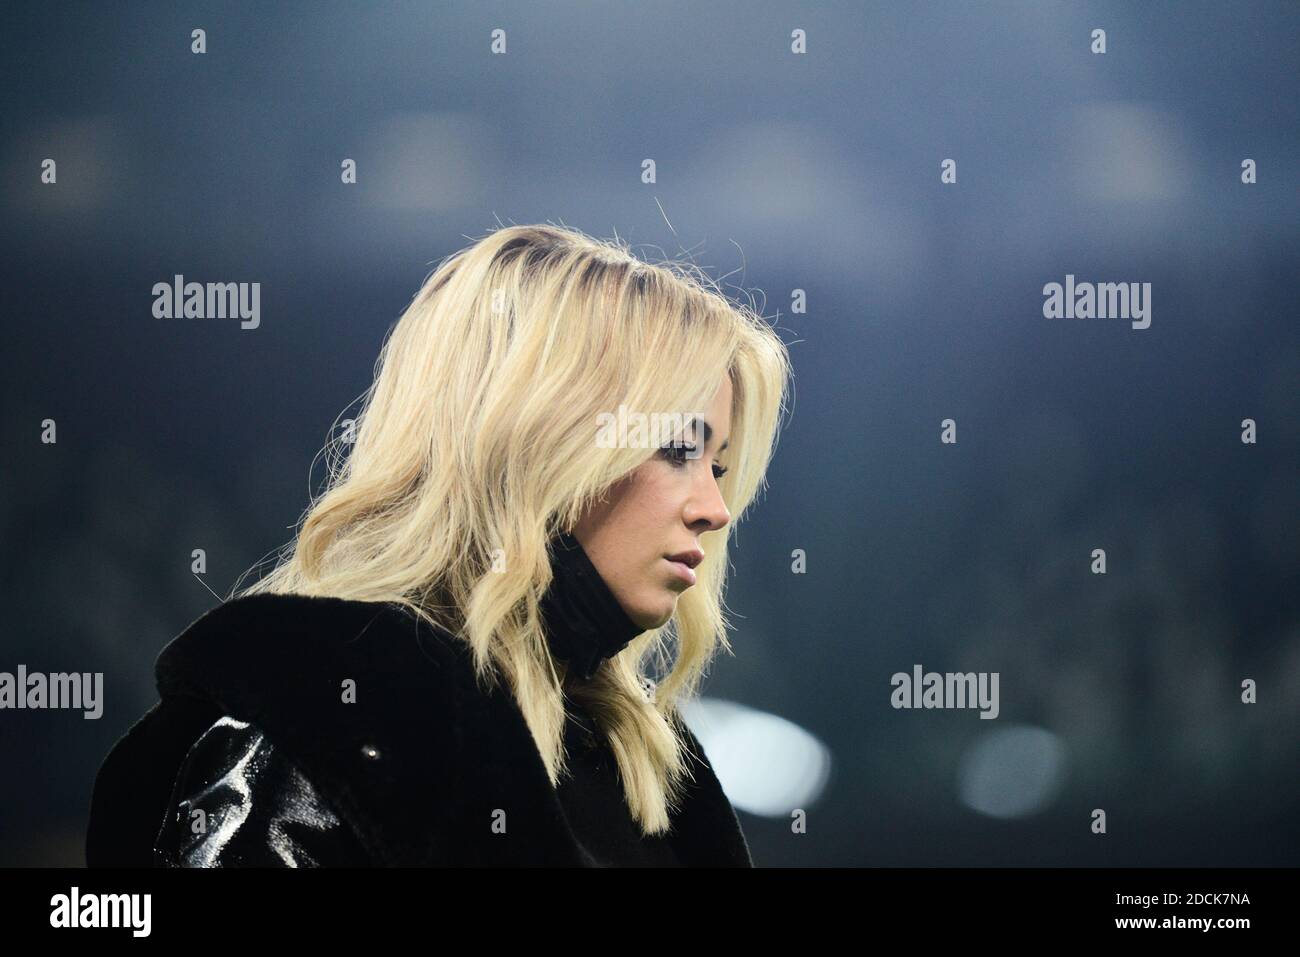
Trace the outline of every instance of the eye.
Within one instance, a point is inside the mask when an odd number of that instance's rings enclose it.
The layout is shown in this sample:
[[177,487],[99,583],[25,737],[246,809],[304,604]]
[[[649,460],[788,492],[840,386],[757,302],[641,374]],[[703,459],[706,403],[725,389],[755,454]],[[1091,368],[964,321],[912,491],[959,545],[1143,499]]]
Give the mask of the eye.
[[670,445],[662,447],[660,451],[669,462],[678,467],[684,466],[687,460],[687,453],[694,453],[698,447],[692,444],[679,443],[675,443]]
[[[687,454],[697,451],[697,446],[692,444],[678,443],[663,447],[659,450],[674,467],[684,467],[687,461]],[[727,472],[729,468],[713,465],[713,475],[715,479],[721,479]]]

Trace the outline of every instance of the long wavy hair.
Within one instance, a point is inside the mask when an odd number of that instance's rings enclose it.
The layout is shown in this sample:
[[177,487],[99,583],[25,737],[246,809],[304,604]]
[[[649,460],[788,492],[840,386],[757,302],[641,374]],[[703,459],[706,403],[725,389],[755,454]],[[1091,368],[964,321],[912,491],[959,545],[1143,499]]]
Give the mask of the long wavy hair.
[[[693,694],[717,650],[731,651],[724,601],[729,537],[762,486],[786,407],[790,367],[786,345],[751,306],[733,302],[695,265],[669,259],[654,264],[634,257],[623,240],[595,240],[574,229],[549,225],[505,226],[441,261],[387,335],[355,423],[327,445],[328,481],[303,515],[294,541],[280,551],[277,567],[238,595],[270,591],[397,603],[469,644],[480,686],[488,690],[503,674],[537,744],[553,786],[566,774],[564,693],[586,705],[616,758],[629,809],[645,835],[663,834],[681,800],[687,768],[677,703]],[[724,373],[733,386],[732,429],[720,488],[733,522],[700,538],[707,556],[668,624],[642,634],[586,682],[567,680],[566,667],[550,655],[538,605],[552,578],[548,541],[574,524],[612,485],[656,453],[656,447],[605,447],[596,441],[598,416],[620,409],[669,412],[706,409]]]

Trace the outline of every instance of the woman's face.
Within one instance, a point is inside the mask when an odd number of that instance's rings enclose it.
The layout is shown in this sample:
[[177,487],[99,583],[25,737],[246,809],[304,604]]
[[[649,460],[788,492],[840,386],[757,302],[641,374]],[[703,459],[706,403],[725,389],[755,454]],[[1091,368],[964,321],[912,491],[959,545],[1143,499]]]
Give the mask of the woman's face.
[[721,473],[720,452],[729,441],[732,392],[730,377],[724,375],[704,418],[706,425],[688,429],[687,435],[671,443],[698,448],[703,439],[702,454],[688,459],[683,449],[661,450],[610,489],[605,500],[590,508],[572,532],[630,619],[648,630],[662,626],[673,616],[679,595],[691,586],[690,574],[668,557],[703,551],[698,538],[702,533],[722,528],[731,520],[716,480]]

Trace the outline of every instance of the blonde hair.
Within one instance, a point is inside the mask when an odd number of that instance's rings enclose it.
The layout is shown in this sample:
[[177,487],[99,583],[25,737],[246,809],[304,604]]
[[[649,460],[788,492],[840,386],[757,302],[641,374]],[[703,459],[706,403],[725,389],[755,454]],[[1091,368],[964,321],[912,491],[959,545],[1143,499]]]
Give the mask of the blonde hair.
[[[786,347],[769,325],[748,306],[733,303],[695,266],[670,260],[655,265],[635,258],[622,240],[604,241],[549,224],[503,227],[440,262],[388,334],[357,420],[350,454],[343,456],[343,438],[330,441],[328,487],[306,510],[294,542],[281,551],[278,567],[239,594],[292,593],[398,603],[469,643],[480,685],[491,687],[503,672],[555,786],[566,771],[564,691],[589,709],[616,758],[629,809],[646,836],[666,832],[688,770],[675,710],[679,701],[694,694],[712,656],[728,644],[724,599],[729,535],[763,485],[784,412],[790,368]],[[597,448],[596,417],[617,410],[705,410],[724,373],[733,385],[732,428],[720,489],[733,522],[700,538],[707,557],[697,570],[697,584],[680,595],[674,617],[662,627],[643,633],[586,682],[566,682],[565,667],[549,654],[538,606],[552,578],[547,542],[568,529],[609,487],[656,453],[655,447]],[[657,684],[642,670],[648,659],[665,672]]]

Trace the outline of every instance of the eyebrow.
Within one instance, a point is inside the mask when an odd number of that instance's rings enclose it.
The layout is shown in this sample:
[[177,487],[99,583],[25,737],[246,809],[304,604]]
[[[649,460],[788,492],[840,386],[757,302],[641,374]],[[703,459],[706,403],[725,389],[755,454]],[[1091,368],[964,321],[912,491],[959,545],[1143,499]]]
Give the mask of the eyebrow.
[[[707,421],[700,419],[701,423],[703,427],[704,439],[706,443],[712,438],[713,430]],[[720,452],[726,450],[729,445],[729,436],[728,439],[722,443],[718,450]]]

